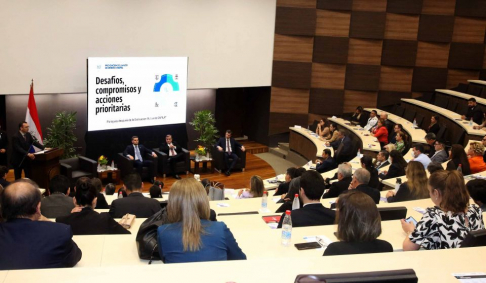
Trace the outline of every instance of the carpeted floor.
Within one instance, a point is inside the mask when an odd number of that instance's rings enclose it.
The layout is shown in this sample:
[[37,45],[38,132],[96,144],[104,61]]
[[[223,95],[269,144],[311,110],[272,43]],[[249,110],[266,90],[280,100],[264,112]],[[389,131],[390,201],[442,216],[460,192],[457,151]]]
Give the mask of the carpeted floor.
[[297,165],[287,160],[277,156],[271,153],[263,153],[259,154],[254,154],[258,157],[262,159],[268,163],[275,171],[277,175],[282,174],[286,172],[287,168],[292,167],[297,167]]

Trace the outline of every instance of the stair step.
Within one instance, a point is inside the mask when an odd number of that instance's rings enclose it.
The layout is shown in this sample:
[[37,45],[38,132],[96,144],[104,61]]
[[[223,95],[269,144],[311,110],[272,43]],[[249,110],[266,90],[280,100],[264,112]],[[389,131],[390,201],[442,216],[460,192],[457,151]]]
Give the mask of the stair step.
[[288,151],[290,150],[289,145],[289,143],[280,143],[279,141],[278,145],[278,149],[279,148],[283,150]]
[[283,150],[279,148],[270,148],[269,151],[269,153],[271,153],[284,159],[286,159],[287,155],[288,155],[288,151]]

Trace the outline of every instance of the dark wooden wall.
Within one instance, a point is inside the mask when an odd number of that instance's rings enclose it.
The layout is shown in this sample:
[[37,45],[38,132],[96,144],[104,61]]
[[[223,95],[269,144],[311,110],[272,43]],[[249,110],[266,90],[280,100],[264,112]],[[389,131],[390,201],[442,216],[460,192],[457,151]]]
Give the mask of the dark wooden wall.
[[304,125],[322,116],[337,115],[353,111],[359,105],[366,107],[382,107],[398,102],[403,98],[418,97],[437,88],[451,88],[470,79],[486,79],[485,37],[486,23],[486,1],[480,0],[302,0],[278,0],[277,3],[270,113],[269,136],[288,132],[288,127],[297,124]]

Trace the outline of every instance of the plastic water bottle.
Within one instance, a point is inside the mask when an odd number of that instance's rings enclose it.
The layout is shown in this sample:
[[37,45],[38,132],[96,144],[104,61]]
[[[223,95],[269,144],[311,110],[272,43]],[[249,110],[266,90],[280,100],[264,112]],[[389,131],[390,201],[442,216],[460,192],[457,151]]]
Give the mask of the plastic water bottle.
[[417,127],[417,123],[415,118],[413,122],[413,127],[416,128]]
[[111,169],[114,169],[115,168],[114,161],[115,160],[112,160],[111,165]]
[[286,210],[286,211],[282,226],[282,231],[281,242],[283,246],[289,246],[291,242],[292,228],[291,215],[290,217],[291,212],[290,210]]
[[360,159],[361,158],[360,149],[358,149],[357,154],[357,158]]
[[473,119],[472,116],[469,122],[469,126],[472,126],[473,124]]
[[292,205],[292,210],[300,209],[299,195],[297,194],[295,194],[294,199]]
[[267,209],[268,193],[269,192],[265,191],[263,193],[261,205],[262,210],[263,210]]
[[102,171],[101,170],[101,167],[99,163],[98,162],[97,171],[98,172]]
[[395,195],[397,193],[402,183],[402,182],[401,178],[397,178],[396,180],[395,189],[394,188]]
[[119,199],[123,198],[123,194],[122,191],[119,191],[118,195],[118,199]]
[[462,168],[462,164],[459,164],[458,168],[457,166],[457,171],[462,174],[463,173]]

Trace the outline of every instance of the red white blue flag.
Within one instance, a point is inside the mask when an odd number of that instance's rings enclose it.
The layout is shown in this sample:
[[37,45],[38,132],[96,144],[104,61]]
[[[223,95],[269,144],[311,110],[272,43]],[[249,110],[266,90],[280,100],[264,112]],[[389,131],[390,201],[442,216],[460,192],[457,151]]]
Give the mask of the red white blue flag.
[[[31,84],[30,91],[27,108],[25,121],[29,124],[30,128],[30,132],[34,140],[36,140],[41,144],[43,144],[43,140],[41,128],[36,105],[34,96],[33,85],[33,81]],[[32,153],[40,150],[41,149],[35,148],[33,145],[28,151]]]

